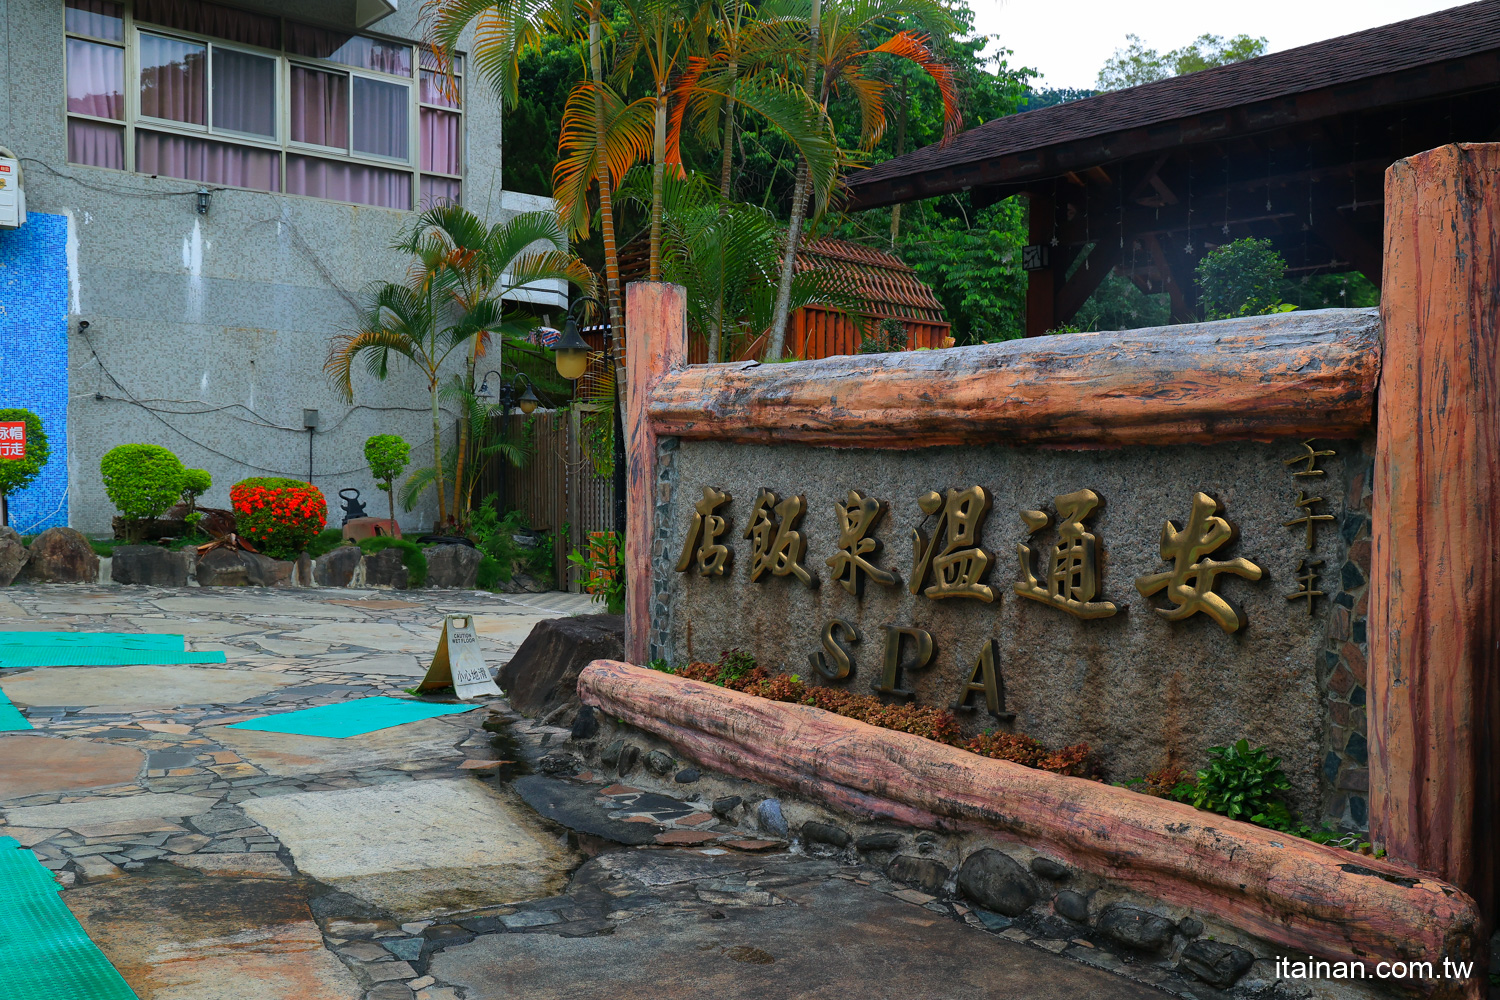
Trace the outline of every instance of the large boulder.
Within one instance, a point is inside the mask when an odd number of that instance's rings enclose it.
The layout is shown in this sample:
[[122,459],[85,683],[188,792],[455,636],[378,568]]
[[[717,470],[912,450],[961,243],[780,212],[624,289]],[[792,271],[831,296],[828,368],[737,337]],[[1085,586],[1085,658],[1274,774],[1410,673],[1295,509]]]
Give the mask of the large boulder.
[[993,849],[984,849],[971,854],[960,867],[957,882],[960,893],[978,906],[1012,917],[1018,917],[1037,901],[1038,895],[1035,884],[1027,870],[1007,854]]
[[516,710],[529,715],[542,716],[565,704],[577,702],[577,680],[582,669],[595,659],[624,659],[624,616],[597,614],[545,620],[537,623],[511,659],[499,670],[498,683]]
[[1175,926],[1173,922],[1162,916],[1136,908],[1118,904],[1112,904],[1106,908],[1098,918],[1097,925],[1098,930],[1115,942],[1125,947],[1148,952],[1160,951],[1171,942]]
[[263,555],[242,550],[221,547],[209,551],[197,561],[197,578],[200,586],[264,586],[287,587],[293,585],[292,576],[295,564],[291,562],[276,560]]
[[368,586],[403,590],[408,588],[409,572],[404,563],[402,550],[389,548],[365,557],[365,582]]
[[340,588],[348,587],[353,581],[363,558],[363,552],[355,545],[340,545],[314,560],[313,567],[313,580],[317,586]]
[[111,577],[115,583],[164,587],[185,587],[194,564],[196,552],[191,549],[172,551],[158,546],[144,545],[131,545],[114,547],[111,562]]
[[99,575],[99,559],[83,534],[69,527],[53,527],[36,536],[29,547],[29,557],[21,573],[21,580],[32,583],[96,583]]
[[472,546],[460,544],[439,544],[429,548],[424,552],[428,563],[427,587],[440,588],[474,589],[476,585],[478,566],[484,555]]
[[18,533],[8,526],[0,526],[0,587],[8,586],[17,576],[26,564],[29,554]]

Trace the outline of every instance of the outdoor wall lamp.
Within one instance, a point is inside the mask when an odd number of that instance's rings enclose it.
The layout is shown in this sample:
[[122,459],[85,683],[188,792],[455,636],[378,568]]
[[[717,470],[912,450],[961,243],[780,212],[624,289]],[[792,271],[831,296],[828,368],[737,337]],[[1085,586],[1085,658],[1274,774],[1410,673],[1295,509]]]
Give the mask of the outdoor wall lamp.
[[[497,405],[507,412],[512,406],[516,406],[525,414],[532,414],[541,402],[535,392],[530,379],[522,373],[518,373],[513,381],[508,381],[497,371],[491,370],[486,372],[478,393],[481,398],[489,398],[491,391],[490,376],[495,377]],[[515,383],[524,385],[524,391],[516,395]]]
[[205,215],[209,212],[211,195],[207,188],[200,188],[196,193],[196,212],[201,215]]
[[556,365],[559,375],[570,381],[575,381],[584,375],[587,369],[590,348],[580,335],[576,312],[586,303],[593,302],[589,299],[580,299],[569,312],[563,335],[555,347]]

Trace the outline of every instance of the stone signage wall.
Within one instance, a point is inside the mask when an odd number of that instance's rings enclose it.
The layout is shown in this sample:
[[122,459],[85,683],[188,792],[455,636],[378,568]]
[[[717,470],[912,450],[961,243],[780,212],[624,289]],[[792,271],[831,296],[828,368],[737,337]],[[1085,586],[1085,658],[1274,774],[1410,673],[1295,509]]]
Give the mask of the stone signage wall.
[[[1281,756],[1301,815],[1321,818],[1328,800],[1326,652],[1332,608],[1341,606],[1348,545],[1364,515],[1344,510],[1351,472],[1368,464],[1365,441],[1293,440],[1079,451],[983,446],[896,451],[663,440],[653,575],[658,584],[652,654],[674,663],[717,659],[724,650],[741,648],[766,666],[863,693],[905,692],[914,703],[953,708],[967,733],[996,729],[1026,733],[1053,747],[1086,741],[1106,781],[1134,779],[1162,766],[1202,767],[1207,749],[1244,738]],[[1184,575],[1177,581],[1199,593],[1176,604],[1167,596],[1176,562],[1162,557],[1164,524],[1179,532],[1175,554],[1186,563],[1228,562],[1219,572]],[[918,629],[932,640],[930,662],[918,669],[925,638],[891,629]],[[919,593],[913,593],[914,564],[931,549]],[[851,553],[860,564],[858,594],[849,592]],[[901,646],[894,679],[887,666],[891,643]],[[1191,526],[1195,494],[1204,494],[1197,527]],[[825,652],[824,634],[833,621],[833,648]],[[984,683],[993,664],[994,699]]]

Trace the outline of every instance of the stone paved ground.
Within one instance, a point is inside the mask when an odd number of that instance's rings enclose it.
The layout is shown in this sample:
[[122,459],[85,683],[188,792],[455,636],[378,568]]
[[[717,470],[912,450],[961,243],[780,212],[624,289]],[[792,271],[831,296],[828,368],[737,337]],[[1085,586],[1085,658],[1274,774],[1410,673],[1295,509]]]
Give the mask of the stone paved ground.
[[443,612],[472,613],[490,665],[504,663],[538,619],[591,610],[586,599],[564,594],[502,596],[459,592],[289,591],[37,586],[0,591],[0,628],[182,633],[193,650],[224,650],[223,666],[61,667],[3,672],[0,684],[37,730],[0,736],[0,829],[33,851],[66,888],[63,899],[143,1000],[451,1000],[652,995],[691,997],[1145,997],[1155,981],[1189,996],[1175,977],[1146,966],[1121,979],[1119,960],[1083,940],[1052,939],[890,881],[852,856],[808,857],[738,829],[686,786],[680,798],[641,791],[611,775],[582,771],[567,750],[568,731],[522,720],[499,698],[464,712],[339,741],[227,729],[237,719],[411,688],[431,657]]

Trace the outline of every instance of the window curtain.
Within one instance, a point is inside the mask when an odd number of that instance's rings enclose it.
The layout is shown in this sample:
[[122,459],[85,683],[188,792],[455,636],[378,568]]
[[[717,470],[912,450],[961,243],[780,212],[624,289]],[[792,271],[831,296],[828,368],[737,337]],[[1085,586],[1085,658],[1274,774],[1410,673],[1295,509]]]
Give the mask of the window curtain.
[[411,76],[411,48],[407,46],[292,22],[287,22],[287,51],[292,54],[330,60],[357,68],[368,69],[407,77]]
[[353,81],[353,149],[358,152],[406,160],[409,155],[409,87],[356,76]]
[[411,177],[407,173],[350,163],[343,163],[295,155],[287,155],[287,193],[404,210],[411,208]]
[[460,204],[461,182],[451,179],[423,175],[420,180],[420,195],[419,208],[425,210],[445,204]]
[[124,74],[124,50],[117,47],[68,38],[66,42],[67,74],[67,111],[120,120],[124,117],[123,80]]
[[460,174],[460,138],[459,115],[424,107],[420,111],[420,130],[421,138],[420,165],[422,170],[439,173]]
[[275,93],[276,60],[269,58],[215,46],[212,53],[213,64],[212,123],[214,130],[222,129],[272,138],[276,136]]
[[123,5],[109,0],[67,0],[65,12],[65,27],[68,32],[117,41],[123,41]]
[[349,79],[346,75],[323,72],[294,65],[291,69],[290,86],[290,132],[291,140],[348,150],[348,120]]
[[141,32],[140,40],[141,115],[192,124],[206,124],[205,105],[206,76],[205,71],[205,47],[201,44],[182,41]]
[[159,133],[137,129],[136,172],[273,192],[279,190],[278,154],[272,151]]
[[450,108],[458,108],[460,104],[458,97],[459,82],[457,78],[449,78],[446,74],[423,69],[420,76],[420,99],[422,103],[438,105]]
[[84,120],[68,119],[68,161],[75,164],[124,170],[125,166],[124,143],[124,127]]
[[279,22],[276,18],[195,0],[136,0],[135,20],[165,26],[268,49],[280,48]]

